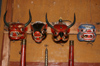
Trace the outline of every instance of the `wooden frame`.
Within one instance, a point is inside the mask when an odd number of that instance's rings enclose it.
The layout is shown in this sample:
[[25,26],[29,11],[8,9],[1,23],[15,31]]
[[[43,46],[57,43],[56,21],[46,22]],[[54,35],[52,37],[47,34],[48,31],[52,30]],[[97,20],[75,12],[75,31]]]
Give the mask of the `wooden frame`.
[[[8,66],[9,62],[9,58],[10,48],[10,40],[8,36],[8,33],[3,33],[3,39],[2,46],[3,44],[2,48],[2,52],[1,55],[2,53],[1,57],[2,55],[1,60],[1,66]],[[13,10],[12,6],[13,4],[13,0],[7,0],[6,11],[7,9],[7,16],[5,17],[10,17],[5,19],[10,22],[12,21],[12,11],[13,13],[12,9]]]
[[[10,41],[8,37],[6,36],[8,36],[8,32],[6,31],[5,30],[3,34],[4,38],[3,36],[3,42],[2,55],[2,63],[1,61],[2,66],[8,66],[9,60],[10,46]],[[6,9],[8,13],[7,12],[7,17],[10,17],[6,19],[7,21],[11,22],[12,20],[13,8],[12,9],[13,4],[13,0],[7,0],[7,8]],[[68,34],[77,34],[77,31],[73,31],[71,28],[71,32]],[[48,26],[48,33],[52,34],[51,33],[50,28]],[[30,33],[30,28],[29,31],[27,33],[31,34]],[[97,32],[97,34],[100,34],[100,32]],[[28,28],[30,27],[29,25]],[[5,62],[6,62],[6,63],[5,64]],[[65,64],[66,64],[66,63],[65,62]]]

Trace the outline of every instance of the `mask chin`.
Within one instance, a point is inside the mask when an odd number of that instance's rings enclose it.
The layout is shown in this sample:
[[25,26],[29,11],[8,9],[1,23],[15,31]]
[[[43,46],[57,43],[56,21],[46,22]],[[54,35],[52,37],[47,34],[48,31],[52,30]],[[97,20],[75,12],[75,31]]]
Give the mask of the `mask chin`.
[[89,41],[94,40],[95,37],[93,33],[84,33],[82,36],[82,37],[85,41]]
[[65,43],[69,40],[66,41],[60,40],[59,41],[55,41],[53,42],[60,43]]
[[62,37],[62,41],[67,41],[68,39],[68,37],[64,36]]
[[35,36],[32,38],[36,41],[34,42],[41,43],[42,41],[42,36]]
[[54,41],[60,41],[61,39],[61,37],[59,36],[54,36]]
[[21,34],[20,32],[16,31],[10,31],[9,36],[11,40],[17,40],[24,39],[25,38],[25,34]]
[[60,35],[58,36],[54,36],[54,42],[59,43],[64,43],[68,41],[68,36],[63,36],[61,39]]

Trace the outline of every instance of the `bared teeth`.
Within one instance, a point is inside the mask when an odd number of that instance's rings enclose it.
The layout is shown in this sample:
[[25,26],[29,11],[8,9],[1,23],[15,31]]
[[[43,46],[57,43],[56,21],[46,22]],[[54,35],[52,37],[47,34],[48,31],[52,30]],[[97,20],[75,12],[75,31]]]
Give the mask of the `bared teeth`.
[[13,32],[11,32],[10,34],[11,38],[13,36]]
[[59,36],[57,38],[59,41],[61,37]]
[[53,40],[58,41],[57,37],[56,39]]
[[59,35],[58,37],[53,39],[56,41],[60,40],[60,36]]
[[62,39],[64,41],[68,40],[67,39],[67,37],[66,39],[64,35]]
[[90,38],[93,38],[93,34],[84,34],[82,37],[86,39],[88,39],[88,35],[90,35]]
[[18,37],[19,33],[20,32],[15,32]]

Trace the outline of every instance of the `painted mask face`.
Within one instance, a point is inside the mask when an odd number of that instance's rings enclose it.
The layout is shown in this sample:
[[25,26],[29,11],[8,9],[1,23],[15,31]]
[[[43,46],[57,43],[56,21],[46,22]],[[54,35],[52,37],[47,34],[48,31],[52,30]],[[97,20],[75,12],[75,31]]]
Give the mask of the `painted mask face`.
[[94,42],[96,37],[96,29],[94,25],[88,24],[83,24],[79,26],[78,31],[77,37],[79,41],[89,41]]
[[10,23],[9,32],[9,37],[11,40],[15,40],[24,39],[26,35],[25,32],[26,34],[26,27],[24,27],[24,24],[20,23],[12,23],[11,25]]
[[41,41],[45,39],[47,35],[47,30],[46,32],[47,28],[47,24],[46,26],[43,22],[38,21],[32,24],[31,25],[32,37],[35,42],[39,43],[43,42]]
[[[74,13],[74,19],[73,23],[68,26],[63,22],[65,20],[59,19],[59,21],[57,23],[52,26],[49,22],[47,18],[47,13],[46,15],[46,23],[49,24],[47,25],[51,27],[51,31],[53,34],[53,38],[54,42],[59,43],[63,43],[67,42],[69,37],[68,32],[69,34],[70,28],[75,24],[76,18]],[[70,21],[68,20],[67,20],[65,21]]]
[[6,22],[6,13],[8,12],[5,13],[4,18],[4,22],[5,24],[8,28],[9,32],[9,36],[10,40],[20,40],[25,38],[26,34],[26,26],[30,23],[32,18],[31,19],[31,14],[29,10],[29,17],[30,17],[28,22],[25,24],[24,24],[17,22],[13,22],[10,24]]

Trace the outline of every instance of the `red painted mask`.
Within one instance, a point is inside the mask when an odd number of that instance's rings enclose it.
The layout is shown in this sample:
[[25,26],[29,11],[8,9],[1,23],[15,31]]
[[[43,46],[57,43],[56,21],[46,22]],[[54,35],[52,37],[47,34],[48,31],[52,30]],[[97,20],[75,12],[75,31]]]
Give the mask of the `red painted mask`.
[[6,19],[6,13],[8,12],[5,13],[4,18],[4,22],[5,24],[8,28],[9,32],[9,36],[10,40],[20,40],[25,38],[27,29],[26,30],[26,26],[31,22],[31,14],[29,10],[29,16],[30,16],[29,20],[26,24],[18,23],[20,22],[16,22],[10,23],[12,24],[7,23],[5,19]]
[[46,38],[47,34],[46,29],[47,31],[47,25],[46,25],[42,22],[38,21],[32,24],[31,25],[32,37],[35,42],[39,43],[43,42],[41,41],[44,40]]
[[[70,26],[71,27],[75,24],[76,18],[74,13],[74,20],[72,24],[68,26],[67,27],[66,23],[64,23],[65,20],[60,19],[59,20],[56,24],[55,23],[53,27],[49,22],[47,18],[47,13],[46,15],[46,23],[49,24],[47,25],[51,27],[51,31],[53,34],[53,40],[57,43],[64,43],[68,41],[69,35],[68,34],[70,30]],[[68,20],[66,20],[66,21],[70,21]]]

